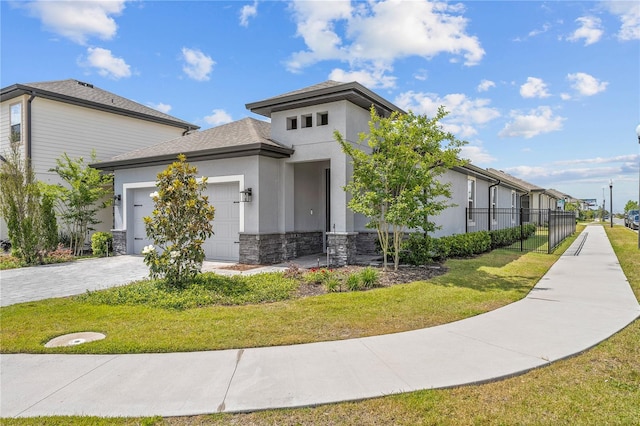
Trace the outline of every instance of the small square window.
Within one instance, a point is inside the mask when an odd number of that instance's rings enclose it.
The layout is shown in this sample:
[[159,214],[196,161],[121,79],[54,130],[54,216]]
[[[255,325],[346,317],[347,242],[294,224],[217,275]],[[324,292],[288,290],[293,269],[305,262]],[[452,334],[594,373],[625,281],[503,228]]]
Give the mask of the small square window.
[[328,113],[326,112],[322,112],[324,113],[318,113],[317,116],[317,125],[320,126],[328,125]]
[[298,128],[298,122],[297,117],[288,117],[287,120],[287,130],[293,130]]
[[302,128],[305,128],[312,127],[312,115],[308,114],[310,115],[304,115],[301,117],[302,121]]

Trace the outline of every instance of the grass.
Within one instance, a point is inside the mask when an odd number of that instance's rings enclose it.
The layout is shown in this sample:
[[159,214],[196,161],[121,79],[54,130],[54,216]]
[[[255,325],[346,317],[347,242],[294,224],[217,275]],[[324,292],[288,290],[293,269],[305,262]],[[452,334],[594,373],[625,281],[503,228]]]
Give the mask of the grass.
[[[518,424],[551,425],[565,424],[569,425],[636,425],[640,422],[640,321],[637,320],[625,329],[583,354],[519,376],[488,384],[440,390],[427,390],[362,401],[327,405],[313,408],[274,410],[243,414],[221,414],[176,418],[161,418],[105,419],[90,417],[52,417],[33,419],[3,419],[6,425],[28,425],[35,424],[58,425],[102,425],[299,425],[303,424],[334,425],[352,424],[365,425],[469,425],[486,424],[495,425]],[[636,296],[640,298],[640,253],[637,248],[637,235],[621,227],[606,230],[621,265]],[[487,274],[496,271],[490,268]]]
[[[270,346],[345,339],[405,331],[447,323],[492,310],[522,298],[555,261],[562,250],[553,255],[515,253],[505,250],[496,250],[473,259],[456,259],[447,261],[448,273],[428,282],[422,281],[361,292],[328,294],[314,297],[240,306],[211,306],[176,310],[162,306],[164,296],[153,296],[159,304],[97,304],[88,297],[65,298],[23,303],[0,309],[2,353],[135,353],[215,350],[232,348]],[[56,336],[81,331],[93,331],[105,334],[106,339],[82,345],[57,348],[45,348],[44,343]],[[95,295],[111,295],[116,299],[127,289],[115,289]],[[198,297],[189,298],[188,306],[193,306]]]

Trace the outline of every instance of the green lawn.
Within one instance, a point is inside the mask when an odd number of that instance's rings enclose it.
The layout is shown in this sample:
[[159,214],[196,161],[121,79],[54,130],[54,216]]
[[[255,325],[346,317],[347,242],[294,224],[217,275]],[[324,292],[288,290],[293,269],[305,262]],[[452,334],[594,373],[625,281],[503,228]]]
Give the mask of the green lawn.
[[[11,425],[33,424],[66,425],[120,424],[125,425],[287,425],[310,424],[332,425],[353,424],[365,425],[498,424],[592,425],[597,424],[625,425],[640,424],[640,321],[636,321],[624,330],[587,352],[519,376],[493,383],[451,389],[422,391],[356,402],[326,405],[313,408],[276,410],[244,414],[230,414],[172,418],[103,419],[79,417],[56,417],[33,419],[3,419],[5,423]],[[498,251],[478,258],[449,261],[450,273],[431,283],[413,283],[425,292],[441,294],[432,301],[442,301],[435,310],[444,309],[440,317],[441,322],[451,314],[442,306],[448,289],[455,294],[451,299],[459,304],[466,300],[477,309],[483,297],[487,306],[495,303],[495,293],[511,295],[516,299],[526,293],[533,270],[545,272],[558,255],[529,254],[519,257],[514,253]],[[605,228],[623,269],[636,295],[640,299],[640,252],[637,248],[637,235],[621,227]],[[385,303],[393,303],[393,297],[402,298],[402,294],[393,292],[396,288],[410,290],[413,286],[398,286],[375,291],[388,294]],[[361,301],[349,298],[376,292],[334,294],[324,300],[333,306],[333,298],[346,296],[342,303]],[[278,303],[259,308],[273,307],[278,311],[282,304]],[[347,311],[341,314],[347,317],[360,315]],[[326,314],[319,306],[314,312]],[[294,306],[301,301],[285,302]],[[411,298],[406,298],[404,304],[410,304]],[[457,316],[464,310],[456,308]],[[399,312],[398,316],[403,317],[408,314]],[[310,299],[323,300],[323,296]],[[2,322],[4,328],[4,308]]]
[[[334,293],[313,297],[239,306],[218,305],[179,310],[145,305],[119,305],[95,304],[83,297],[66,298],[24,303],[0,309],[2,353],[131,353],[210,350],[245,347],[269,346],[351,338],[397,332],[432,326],[457,320],[495,309],[522,298],[556,260],[559,255],[525,254],[498,250],[472,259],[447,261],[448,273],[429,282],[423,281],[360,292]],[[45,348],[43,344],[55,336],[80,331],[94,331],[106,334],[106,339],[88,344],[62,348]],[[137,293],[150,293],[140,287],[148,284],[142,283],[127,290],[120,289],[108,290],[107,294],[125,292],[134,300]]]

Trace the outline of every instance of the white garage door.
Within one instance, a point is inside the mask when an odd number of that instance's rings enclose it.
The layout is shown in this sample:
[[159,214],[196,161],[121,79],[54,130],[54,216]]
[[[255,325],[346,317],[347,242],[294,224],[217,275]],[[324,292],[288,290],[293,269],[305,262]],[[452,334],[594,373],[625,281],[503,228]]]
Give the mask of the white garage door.
[[[206,259],[216,260],[239,261],[239,206],[237,202],[239,198],[239,182],[226,183],[210,184],[204,194],[209,197],[209,203],[215,207],[215,215],[213,223],[215,234],[203,244]],[[151,240],[147,237],[143,217],[151,216],[154,206],[153,200],[148,195],[155,190],[152,188],[134,190],[133,195],[133,254],[140,254],[145,246],[152,244]]]
[[151,216],[154,206],[153,200],[150,198],[149,194],[156,190],[153,188],[147,188],[145,189],[138,189],[133,192],[133,254],[141,254],[143,248],[147,245],[152,244],[151,240],[147,237],[143,217],[147,216]]
[[215,207],[215,214],[213,225],[214,235],[204,243],[205,254],[207,259],[216,260],[239,261],[239,182],[231,182],[229,183],[218,183],[214,184],[210,183],[205,193],[209,198],[209,203]]

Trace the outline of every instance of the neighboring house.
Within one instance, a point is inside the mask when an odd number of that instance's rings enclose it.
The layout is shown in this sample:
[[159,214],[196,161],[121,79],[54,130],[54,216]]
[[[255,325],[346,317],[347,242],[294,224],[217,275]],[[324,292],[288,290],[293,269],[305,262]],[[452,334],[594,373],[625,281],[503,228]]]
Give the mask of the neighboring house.
[[557,209],[558,193],[553,192],[513,176],[503,171],[490,168],[487,171],[505,182],[512,182],[524,188],[526,193],[522,198],[522,208],[529,209]]
[[[11,85],[0,90],[0,153],[7,152],[10,134],[15,133],[19,137],[26,157],[31,159],[37,180],[49,183],[60,183],[57,173],[48,171],[56,166],[56,160],[65,152],[72,158],[83,157],[87,163],[91,162],[91,151],[95,150],[98,160],[104,160],[124,152],[184,135],[200,127],[80,81],[70,79],[66,80]],[[111,209],[107,209],[99,218],[104,222],[100,230],[109,230],[112,226]],[[6,226],[3,222],[0,227],[0,238],[7,238]]]
[[456,167],[446,172],[441,179],[441,181],[450,183],[452,196],[450,201],[453,206],[445,210],[439,215],[432,219],[439,228],[432,235],[436,237],[483,230],[501,229],[515,226],[518,222],[517,212],[521,205],[521,198],[527,195],[527,188],[519,182],[507,179],[502,175],[475,166],[470,163],[462,167]]

